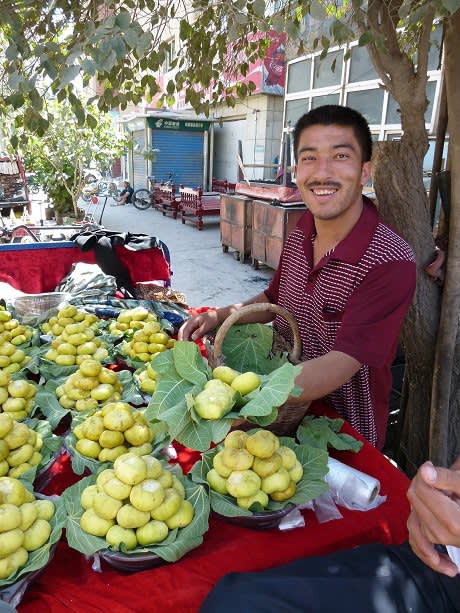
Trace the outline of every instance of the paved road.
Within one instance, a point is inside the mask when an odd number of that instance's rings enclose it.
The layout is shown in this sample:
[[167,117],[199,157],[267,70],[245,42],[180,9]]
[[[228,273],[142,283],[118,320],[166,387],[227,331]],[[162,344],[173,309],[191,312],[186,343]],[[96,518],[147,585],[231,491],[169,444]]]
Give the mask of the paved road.
[[[274,270],[263,267],[256,271],[250,264],[242,264],[230,253],[224,254],[221,248],[219,222],[218,218],[207,218],[203,231],[190,224],[183,225],[180,220],[174,220],[153,209],[142,211],[135,208],[131,205],[121,206],[110,206],[113,201],[110,197],[103,215],[102,224],[108,229],[116,231],[129,231],[133,233],[142,233],[156,236],[166,243],[171,253],[171,264],[173,272],[172,288],[185,293],[189,306],[223,306],[244,300],[264,290],[273,274]],[[95,217],[98,221],[101,208]]]

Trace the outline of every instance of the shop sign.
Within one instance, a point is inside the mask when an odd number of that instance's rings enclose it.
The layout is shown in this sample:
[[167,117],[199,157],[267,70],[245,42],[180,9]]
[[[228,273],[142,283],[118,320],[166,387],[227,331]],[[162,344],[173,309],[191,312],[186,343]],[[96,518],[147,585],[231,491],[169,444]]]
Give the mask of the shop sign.
[[154,129],[167,130],[194,131],[203,131],[207,130],[209,126],[208,122],[188,120],[180,120],[160,117],[160,118],[149,117],[148,120],[149,126]]

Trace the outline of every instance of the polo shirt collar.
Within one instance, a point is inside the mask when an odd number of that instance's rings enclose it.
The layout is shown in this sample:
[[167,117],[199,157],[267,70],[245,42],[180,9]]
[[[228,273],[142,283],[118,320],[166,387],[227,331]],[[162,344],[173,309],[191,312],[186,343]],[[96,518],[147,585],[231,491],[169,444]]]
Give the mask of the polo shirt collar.
[[[359,219],[348,235],[337,245],[329,259],[339,260],[354,264],[360,261],[368,246],[379,222],[379,217],[378,212],[372,200],[363,195],[363,209]],[[313,215],[307,214],[302,217],[298,225],[305,235],[304,248],[308,254],[311,250],[311,239],[316,234],[316,230]]]

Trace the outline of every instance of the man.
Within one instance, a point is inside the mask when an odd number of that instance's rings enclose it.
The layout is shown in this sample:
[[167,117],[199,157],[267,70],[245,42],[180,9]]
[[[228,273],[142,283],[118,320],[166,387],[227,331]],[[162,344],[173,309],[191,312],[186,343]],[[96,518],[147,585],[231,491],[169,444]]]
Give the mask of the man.
[[[409,489],[408,496],[412,508],[408,523],[410,548],[408,544],[397,546],[370,545],[321,557],[305,558],[280,567],[259,573],[230,574],[221,580],[204,602],[201,613],[245,611],[253,613],[305,612],[332,613],[458,613],[460,609],[460,537],[460,455],[451,469],[435,468],[429,461],[420,468]],[[451,558],[439,548],[439,544],[447,545]]]
[[129,181],[124,181],[123,184],[124,188],[120,193],[119,197],[116,200],[117,204],[114,204],[113,206],[129,204],[132,200],[132,196],[134,192],[134,190],[130,185]]
[[[373,203],[362,195],[362,188],[368,181],[371,171],[372,140],[368,124],[360,114],[350,108],[338,106],[323,106],[311,111],[300,118],[294,130],[297,184],[308,210],[286,241],[277,270],[267,290],[244,303],[276,303],[290,311],[296,318],[302,337],[302,370],[295,382],[304,390],[294,402],[306,402],[323,397],[364,436],[374,445],[381,448],[385,438],[391,382],[391,366],[396,350],[401,324],[412,299],[415,286],[415,265],[413,253],[408,244],[382,222]],[[242,304],[236,304],[198,315],[185,323],[178,337],[194,340],[211,331]],[[290,341],[290,328],[277,316],[273,325]],[[267,322],[273,319],[272,315],[246,317],[245,322]]]

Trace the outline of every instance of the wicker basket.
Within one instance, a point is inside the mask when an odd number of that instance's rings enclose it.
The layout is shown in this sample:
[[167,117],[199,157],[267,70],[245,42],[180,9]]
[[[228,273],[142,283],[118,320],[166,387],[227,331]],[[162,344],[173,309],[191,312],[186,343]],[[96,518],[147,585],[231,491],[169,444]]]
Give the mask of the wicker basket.
[[63,292],[49,292],[51,293],[32,294],[21,296],[15,299],[14,306],[16,313],[19,317],[31,317],[38,316],[50,310],[58,307],[62,303],[67,301],[71,298],[70,294]]
[[[289,355],[289,361],[294,364],[300,363],[301,349],[301,338],[297,323],[292,314],[282,307],[268,303],[257,303],[240,308],[226,319],[217,332],[212,350],[209,354],[209,362],[212,368],[224,363],[224,359],[222,355],[222,347],[226,334],[231,327],[246,315],[271,312],[284,318],[291,328],[293,335],[293,345],[291,349],[286,340],[275,331],[273,346],[275,352],[281,349],[287,350]],[[278,408],[277,420],[265,428],[279,435],[289,435],[295,433],[308,410],[309,402],[286,403]],[[240,422],[234,425],[240,429],[248,429],[255,426],[248,422]]]

